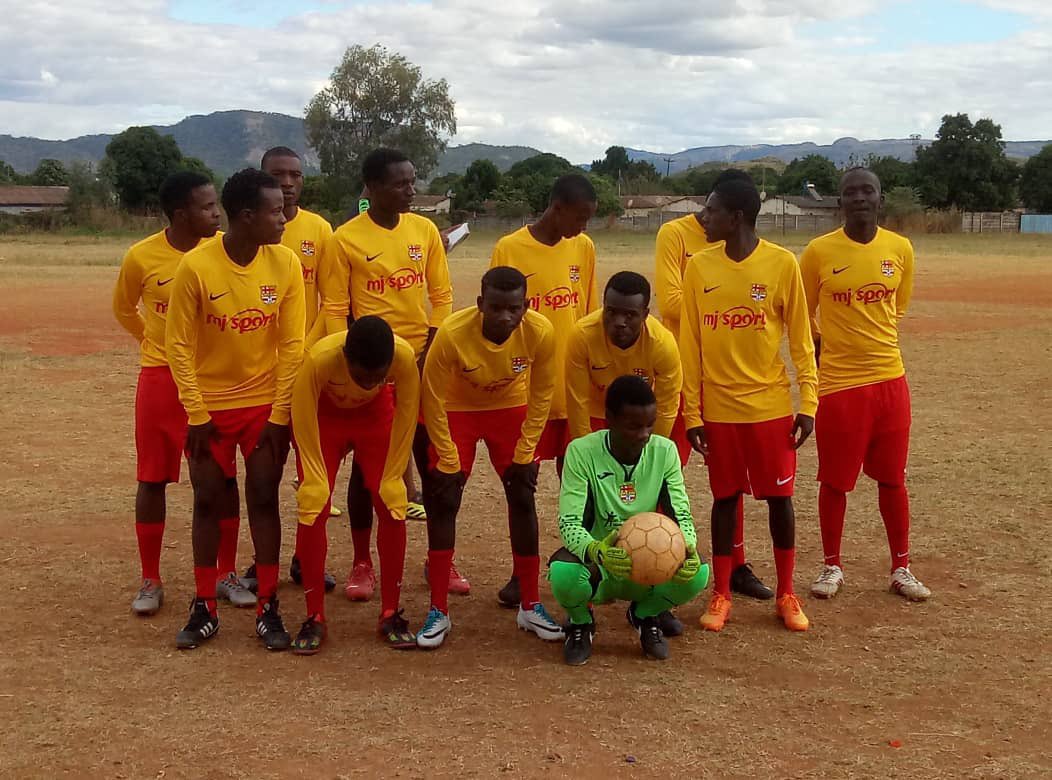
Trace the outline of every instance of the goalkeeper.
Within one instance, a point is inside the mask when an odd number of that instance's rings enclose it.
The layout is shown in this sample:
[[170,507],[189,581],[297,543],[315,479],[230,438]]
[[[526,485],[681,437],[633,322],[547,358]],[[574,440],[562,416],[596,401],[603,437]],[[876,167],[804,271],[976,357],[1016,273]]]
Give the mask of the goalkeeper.
[[[618,377],[608,386],[605,402],[607,428],[572,441],[567,451],[559,503],[559,528],[564,546],[551,557],[549,575],[553,595],[568,613],[569,624],[564,645],[564,660],[571,665],[582,665],[589,659],[596,626],[590,606],[620,599],[631,601],[626,617],[639,634],[644,656],[661,660],[668,658],[668,643],[660,627],[659,614],[693,600],[708,584],[709,566],[701,561],[696,549],[697,540],[676,447],[668,438],[652,435],[657,413],[656,397],[646,381],[631,375]],[[632,562],[627,551],[615,546],[616,534],[626,518],[659,509],[679,523],[687,544],[687,558],[671,580],[659,586],[640,586],[628,580]]]

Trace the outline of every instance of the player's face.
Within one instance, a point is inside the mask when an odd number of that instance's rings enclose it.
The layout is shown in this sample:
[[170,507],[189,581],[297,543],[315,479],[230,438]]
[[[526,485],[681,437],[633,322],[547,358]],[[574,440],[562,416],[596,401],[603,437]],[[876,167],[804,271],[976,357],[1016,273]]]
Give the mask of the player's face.
[[282,192],[279,188],[265,187],[260,190],[259,202],[256,209],[244,212],[247,216],[247,221],[251,235],[257,244],[277,244],[281,241],[286,221],[284,214],[284,198]]
[[564,203],[557,200],[553,205],[556,226],[562,238],[572,238],[584,232],[590,219],[594,218],[597,208],[596,202]]
[[875,219],[883,199],[879,178],[870,171],[864,170],[851,171],[844,176],[841,182],[839,201],[847,219]]
[[477,300],[477,306],[482,315],[482,326],[483,336],[489,341],[499,344],[504,343],[518,327],[527,312],[526,291],[524,287],[510,292],[486,287]]
[[277,179],[280,185],[286,207],[298,205],[303,186],[303,178],[302,165],[300,159],[290,156],[273,156],[268,159],[263,167],[264,171]]
[[626,405],[616,414],[607,416],[607,424],[610,431],[610,445],[616,455],[631,461],[637,460],[653,432],[656,423],[657,411],[656,403],[645,406]]
[[369,187],[370,202],[382,211],[404,213],[409,211],[415,194],[416,175],[414,166],[410,161],[388,164],[385,180],[381,183],[372,182]]
[[705,233],[707,241],[711,242],[726,241],[733,233],[737,226],[737,219],[739,212],[732,212],[723,205],[716,193],[711,193],[708,198],[702,212],[701,223]]
[[194,188],[191,192],[189,203],[185,210],[185,217],[192,233],[200,238],[208,238],[214,236],[221,224],[221,217],[216,189],[211,183]]
[[603,323],[608,339],[618,348],[627,349],[637,341],[649,310],[645,304],[643,294],[626,295],[610,288],[605,292],[603,314]]
[[365,390],[370,390],[379,386],[385,382],[390,370],[390,364],[377,369],[367,369],[354,363],[348,362],[349,373],[352,379],[359,387]]

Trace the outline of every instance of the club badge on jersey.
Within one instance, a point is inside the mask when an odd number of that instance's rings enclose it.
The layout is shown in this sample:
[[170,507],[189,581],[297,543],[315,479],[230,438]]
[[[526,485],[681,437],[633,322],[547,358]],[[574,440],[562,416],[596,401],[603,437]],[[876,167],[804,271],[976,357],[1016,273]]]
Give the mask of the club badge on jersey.
[[260,285],[260,293],[261,299],[264,304],[271,305],[277,303],[278,296],[277,295],[277,290],[275,285]]
[[422,245],[412,244],[408,246],[408,253],[409,259],[415,262],[423,262],[424,256]]
[[892,260],[882,260],[881,263],[881,272],[884,276],[889,277],[893,277],[895,273],[895,266]]
[[636,490],[633,482],[625,482],[620,485],[619,490],[619,497],[622,503],[627,504],[631,504],[635,502],[636,498]]
[[753,284],[751,288],[751,297],[754,301],[761,302],[767,299],[767,287],[763,284]]
[[304,256],[311,257],[315,255],[315,243],[310,240],[301,240],[300,251]]
[[528,359],[525,357],[513,357],[511,361],[511,368],[514,373],[521,373],[528,368]]
[[580,275],[580,266],[576,265],[569,265],[569,278],[571,283],[579,283],[581,278]]

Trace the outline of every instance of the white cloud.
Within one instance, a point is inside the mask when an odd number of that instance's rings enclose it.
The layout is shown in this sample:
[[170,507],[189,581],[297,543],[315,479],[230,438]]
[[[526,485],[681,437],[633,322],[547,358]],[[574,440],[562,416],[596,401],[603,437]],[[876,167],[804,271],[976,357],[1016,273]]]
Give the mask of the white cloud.
[[[870,15],[880,13],[875,1],[833,8],[824,0],[747,0],[727,1],[547,0],[439,0],[397,3],[363,0],[283,20],[271,28],[172,20],[163,0],[130,0],[119,7],[94,0],[28,3],[0,0],[4,23],[0,30],[0,132],[58,138],[116,130],[133,123],[173,123],[185,115],[240,107],[297,114],[325,80],[348,44],[381,42],[419,64],[429,78],[446,78],[457,102],[460,133],[453,141],[532,145],[580,161],[591,160],[613,143],[661,152],[712,144],[804,141],[829,142],[842,135],[871,138],[933,133],[942,114],[966,111],[993,116],[1011,139],[1045,137],[1052,126],[1052,104],[1039,96],[1051,94],[1052,24],[1043,2],[989,0],[986,5],[1029,15],[1029,29],[1008,41],[896,48],[867,34]],[[822,31],[823,39],[813,39],[812,24]]]

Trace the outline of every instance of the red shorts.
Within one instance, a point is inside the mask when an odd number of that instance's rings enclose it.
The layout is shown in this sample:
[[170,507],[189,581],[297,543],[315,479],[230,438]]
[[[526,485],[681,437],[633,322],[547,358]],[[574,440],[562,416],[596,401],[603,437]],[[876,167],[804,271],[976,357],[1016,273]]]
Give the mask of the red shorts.
[[259,437],[271,414],[271,404],[251,407],[211,411],[209,413],[216,430],[216,434],[211,443],[212,455],[223,471],[224,475],[229,479],[237,476],[236,454],[239,447],[243,458],[247,459],[257,445]]
[[[682,413],[678,414],[669,437],[673,442],[676,445],[682,467],[686,466],[692,449],[686,437],[686,432],[684,420]],[[605,429],[607,427],[605,419],[590,417],[592,432]]]
[[564,457],[569,441],[568,419],[549,419],[544,428],[535,451],[535,461],[553,460]]
[[[470,476],[475,459],[477,442],[481,441],[485,443],[492,464],[498,476],[502,477],[505,471],[513,462],[515,452],[521,433],[521,428],[527,413],[527,406],[506,409],[479,411],[449,411],[447,416],[451,437],[457,449],[462,471]],[[429,445],[429,468],[434,469],[438,462],[438,455],[433,445]]]
[[179,400],[177,389],[168,366],[150,366],[141,368],[138,379],[135,406],[135,437],[137,457],[137,481],[142,482],[159,483],[178,482],[180,475],[180,466],[186,439],[187,417],[185,410]]
[[728,498],[738,493],[750,493],[758,499],[793,496],[797,460],[792,433],[794,417],[788,416],[780,419],[754,423],[729,423],[705,422],[704,428],[709,452],[706,462],[709,474],[710,488],[715,499]]
[[904,484],[908,458],[911,417],[911,404],[908,384],[904,376],[897,379],[839,391],[821,397],[816,418],[816,439],[819,463],[818,480],[842,492],[854,490],[860,470],[879,483],[895,486]]

